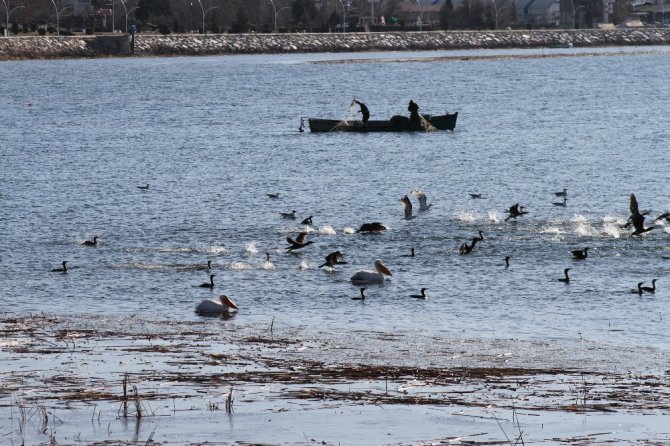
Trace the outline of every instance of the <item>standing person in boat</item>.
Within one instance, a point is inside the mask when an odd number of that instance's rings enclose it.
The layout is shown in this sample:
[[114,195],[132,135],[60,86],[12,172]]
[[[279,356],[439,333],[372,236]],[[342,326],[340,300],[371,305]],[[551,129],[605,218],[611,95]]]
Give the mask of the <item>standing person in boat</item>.
[[421,120],[418,113],[419,107],[413,100],[410,100],[408,107],[408,111],[410,111],[410,122],[417,123]]
[[370,116],[370,113],[368,107],[363,103],[355,99],[354,98],[354,103],[358,104],[360,108],[359,113],[363,114],[362,115],[362,121],[364,125],[365,126],[366,126]]

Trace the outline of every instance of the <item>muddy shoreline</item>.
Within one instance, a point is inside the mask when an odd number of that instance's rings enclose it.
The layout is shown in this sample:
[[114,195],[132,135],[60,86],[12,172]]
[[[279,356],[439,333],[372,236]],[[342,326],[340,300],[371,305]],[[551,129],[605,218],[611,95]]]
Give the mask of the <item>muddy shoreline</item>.
[[[367,417],[387,419],[389,410],[399,413],[391,422],[402,425],[416,411],[445,411],[462,426],[454,428],[467,444],[509,444],[505,437],[513,433],[528,442],[539,439],[548,428],[564,418],[588,418],[594,427],[585,438],[594,443],[607,431],[608,442],[645,441],[659,445],[670,441],[670,432],[648,432],[670,414],[670,381],[666,352],[658,351],[656,359],[636,370],[582,358],[601,347],[585,344],[583,352],[575,352],[574,361],[550,360],[554,346],[529,345],[526,354],[514,350],[515,342],[492,342],[441,340],[384,333],[316,333],[275,323],[266,327],[247,327],[235,322],[209,318],[202,321],[151,320],[136,318],[65,317],[54,315],[4,315],[0,320],[3,365],[0,413],[5,422],[0,434],[15,444],[55,441],[67,445],[78,434],[77,444],[144,443],[150,438],[156,444],[201,444],[189,434],[192,418],[225,417],[231,422],[257,416],[275,421],[276,438],[250,427],[236,431],[234,440],[252,443],[277,438],[272,444],[308,444],[281,430],[306,417],[320,419],[325,413],[374,412]],[[440,430],[426,426],[408,437],[399,434],[377,439],[374,429],[366,439],[352,427],[353,439],[345,432],[334,438],[323,432],[323,444],[402,444],[444,440]],[[551,433],[558,443],[583,434],[581,428],[559,427]],[[608,428],[610,419],[636,421],[626,435]],[[487,425],[485,435],[468,429],[473,418]],[[653,426],[636,430],[640,417]],[[214,439],[217,427],[203,433],[205,439]],[[118,430],[111,426],[135,424],[134,429]],[[639,352],[649,359],[652,351]]]

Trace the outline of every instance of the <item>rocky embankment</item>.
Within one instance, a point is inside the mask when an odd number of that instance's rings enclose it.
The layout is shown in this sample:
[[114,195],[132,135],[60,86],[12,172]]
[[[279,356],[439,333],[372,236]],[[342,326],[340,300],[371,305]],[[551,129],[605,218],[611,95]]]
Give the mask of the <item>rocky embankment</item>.
[[392,51],[469,49],[488,48],[522,48],[545,47],[569,43],[576,47],[626,46],[635,45],[670,45],[670,28],[643,28],[645,29],[577,30],[468,31],[450,31],[378,33],[312,34],[305,33],[289,34],[263,34],[169,35],[137,34],[133,53],[129,36],[121,35],[52,37],[40,36],[0,38],[0,60],[70,58],[125,56],[203,55],[320,52]]

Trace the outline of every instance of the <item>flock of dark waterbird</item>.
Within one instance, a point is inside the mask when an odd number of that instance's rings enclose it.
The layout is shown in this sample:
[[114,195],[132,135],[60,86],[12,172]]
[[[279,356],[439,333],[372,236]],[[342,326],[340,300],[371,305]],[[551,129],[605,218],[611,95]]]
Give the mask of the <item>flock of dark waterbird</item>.
[[[622,228],[634,227],[630,237],[638,236],[655,229],[655,225],[645,227],[645,219],[650,211],[640,211],[636,197],[631,192],[629,205],[630,215]],[[375,260],[376,271],[358,271],[350,280],[355,284],[367,284],[382,283],[385,275],[392,275],[380,260]],[[237,306],[225,294],[219,297],[220,302],[205,299],[197,306],[196,311],[219,314],[237,310]],[[311,239],[307,241],[308,231],[300,231],[295,239],[290,236],[285,237],[288,245],[284,250],[291,252],[302,249],[314,243]],[[327,255],[319,268],[327,267],[331,268],[348,263],[343,258],[343,253],[338,250]],[[480,229],[477,236],[461,244],[458,254],[467,255],[472,253],[478,243],[484,241],[484,234]],[[362,223],[356,233],[378,233],[387,230],[386,226],[379,222]],[[516,219],[529,213],[520,203],[516,203],[508,208],[508,215],[504,220]],[[419,211],[427,211],[432,205],[427,202],[426,194],[418,189],[410,192],[419,202]],[[404,219],[410,220],[415,218],[412,202],[405,194],[400,200],[404,209]],[[645,293],[655,293],[657,279],[652,279],[652,287],[644,286],[644,282],[639,282],[631,292],[641,296]],[[589,247],[570,251],[574,260],[587,260]],[[552,203],[556,206],[566,206],[568,193],[566,187],[562,191],[554,192],[554,196],[563,198],[562,202]],[[195,286],[212,290],[215,286],[214,279],[217,275],[212,273],[209,277],[209,281]],[[298,218],[296,209],[289,212],[280,212],[281,218],[294,220]],[[555,280],[570,285],[569,272],[572,268],[564,268],[564,276]],[[89,247],[98,247],[98,237],[94,236],[92,240],[84,240],[81,245]],[[419,294],[411,294],[410,297],[416,299],[426,299],[428,288],[422,287]],[[62,267],[52,269],[51,272],[68,273],[68,261],[62,261]],[[359,296],[351,297],[352,300],[364,301],[366,287],[361,287]],[[670,223],[670,212],[665,212],[657,217],[654,221],[665,220]],[[301,225],[312,226],[314,216],[310,215],[301,221]],[[511,256],[504,256],[504,269],[509,268]],[[277,192],[265,194],[272,199],[280,199],[280,194]],[[482,193],[469,193],[471,199],[482,199]],[[212,261],[208,260],[204,269],[212,271]],[[411,253],[403,256],[412,258],[416,256],[415,250],[412,246]],[[144,186],[137,186],[139,190],[148,191],[149,183]],[[266,261],[270,263],[270,253],[266,251]]]

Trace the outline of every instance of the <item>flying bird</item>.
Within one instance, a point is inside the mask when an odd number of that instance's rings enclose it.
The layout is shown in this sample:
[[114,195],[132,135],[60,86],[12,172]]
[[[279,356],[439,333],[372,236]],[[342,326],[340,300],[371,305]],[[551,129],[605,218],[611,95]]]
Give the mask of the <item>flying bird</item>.
[[630,210],[631,214],[629,219],[635,229],[631,236],[636,236],[649,231],[656,227],[652,226],[645,228],[644,223],[645,218],[643,214],[644,213],[640,213],[637,201],[634,193],[631,193],[630,198]]
[[325,266],[332,267],[339,264],[347,264],[348,262],[342,260],[342,258],[343,254],[338,250],[329,254],[325,257],[326,262],[318,266],[320,268]]
[[419,190],[416,190],[411,192],[414,197],[418,200],[420,205],[419,208],[420,211],[425,211],[429,209],[432,205],[433,204],[427,204],[427,199],[426,195],[423,191]]
[[410,200],[406,194],[404,197],[400,199],[401,203],[403,204],[404,210],[404,219],[409,220],[413,219],[414,217],[412,213],[412,204]]
[[668,222],[670,222],[670,212],[666,212],[657,217],[654,221],[657,221],[665,219]]
[[392,276],[392,274],[384,264],[381,260],[377,259],[374,264],[375,266],[375,271],[367,270],[362,270],[355,273],[350,279],[352,283],[357,284],[380,284],[384,282],[384,276]]
[[509,208],[509,213],[508,217],[505,218],[505,221],[507,221],[511,218],[517,219],[516,218],[518,217],[528,213],[528,212],[523,210],[524,208],[525,207],[519,205],[519,203],[516,203]]
[[313,241],[305,241],[306,235],[307,237],[307,232],[300,232],[294,241],[291,237],[285,237],[290,246],[287,247],[286,250],[291,251],[303,248],[313,243]]

